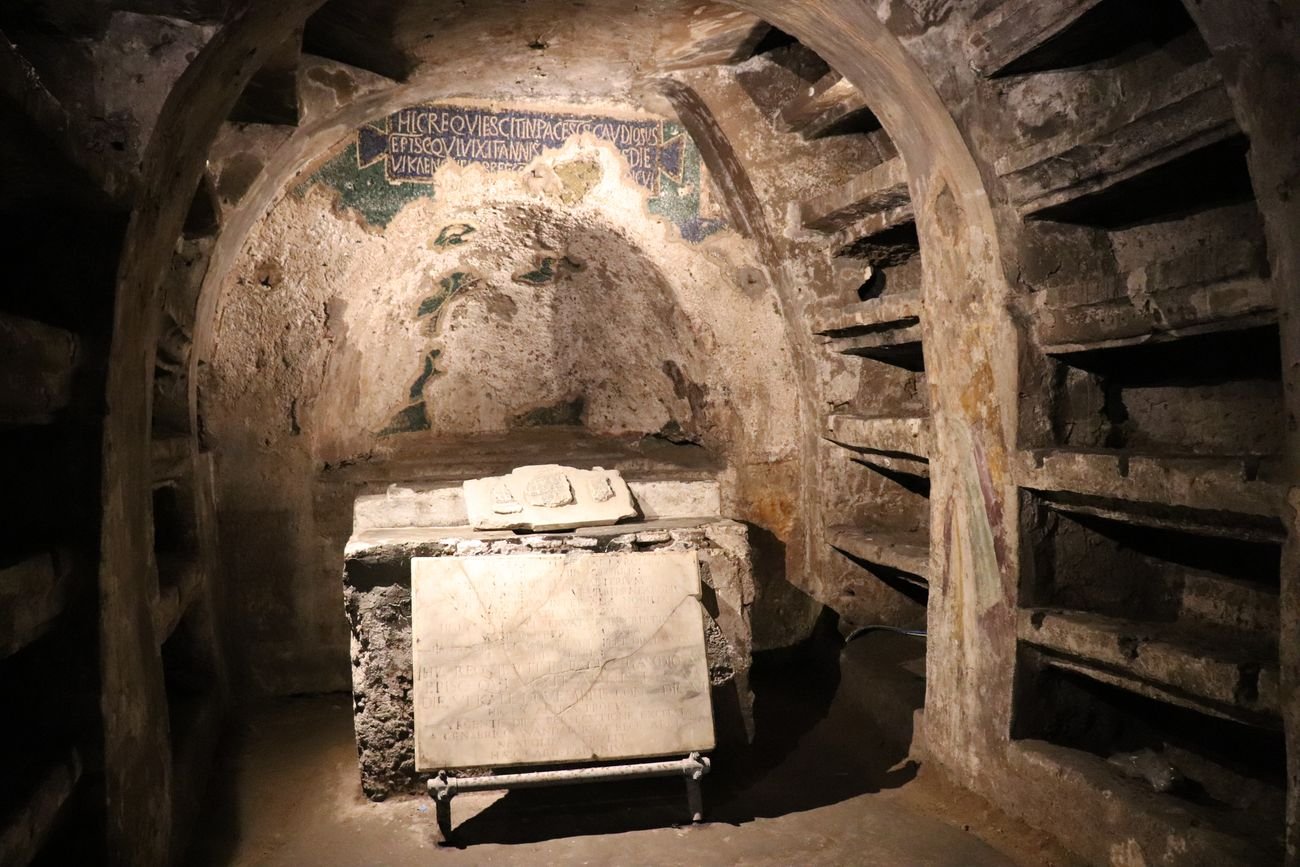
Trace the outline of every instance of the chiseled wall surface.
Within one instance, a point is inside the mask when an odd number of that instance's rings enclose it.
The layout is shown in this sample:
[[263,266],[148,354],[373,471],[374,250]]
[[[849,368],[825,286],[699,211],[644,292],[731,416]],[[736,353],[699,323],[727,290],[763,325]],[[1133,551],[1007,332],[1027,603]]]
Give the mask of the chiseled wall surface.
[[414,470],[448,438],[575,426],[594,436],[652,437],[691,452],[705,449],[721,460],[725,512],[780,537],[792,531],[788,525],[768,527],[773,499],[797,495],[778,480],[792,475],[798,429],[795,377],[781,322],[749,243],[727,227],[715,191],[691,139],[671,120],[618,108],[457,104],[411,107],[371,121],[308,167],[257,226],[226,281],[217,315],[215,348],[199,383],[202,433],[219,454],[223,537],[233,589],[228,622],[243,633],[241,643],[256,689],[279,693],[347,687],[347,635],[338,580],[350,504],[337,497],[321,508],[318,479],[336,468],[401,462]]

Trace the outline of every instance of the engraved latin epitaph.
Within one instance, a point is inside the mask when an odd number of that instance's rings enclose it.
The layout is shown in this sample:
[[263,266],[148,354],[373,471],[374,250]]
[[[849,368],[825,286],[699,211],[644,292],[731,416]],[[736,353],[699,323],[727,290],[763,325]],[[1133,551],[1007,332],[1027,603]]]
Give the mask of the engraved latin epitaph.
[[417,770],[660,756],[713,748],[714,738],[697,562],[694,552],[629,553],[416,558],[412,560],[416,752]]

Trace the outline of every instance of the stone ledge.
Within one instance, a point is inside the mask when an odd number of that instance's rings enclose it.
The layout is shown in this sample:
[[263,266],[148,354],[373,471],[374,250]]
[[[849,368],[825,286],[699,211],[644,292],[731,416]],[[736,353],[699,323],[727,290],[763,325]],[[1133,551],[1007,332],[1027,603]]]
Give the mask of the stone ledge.
[[[461,485],[404,485],[392,484],[384,493],[357,497],[354,503],[354,531],[411,528],[468,528],[468,517]],[[648,521],[678,518],[715,518],[721,515],[720,485],[714,480],[670,481],[627,481],[642,518]]]
[[1277,649],[1261,638],[1237,631],[1202,625],[1142,622],[1079,611],[1044,608],[1020,610],[1016,634],[1023,641],[1103,669],[1099,672],[1066,664],[1061,666],[1142,695],[1247,724],[1272,727],[1279,716]]

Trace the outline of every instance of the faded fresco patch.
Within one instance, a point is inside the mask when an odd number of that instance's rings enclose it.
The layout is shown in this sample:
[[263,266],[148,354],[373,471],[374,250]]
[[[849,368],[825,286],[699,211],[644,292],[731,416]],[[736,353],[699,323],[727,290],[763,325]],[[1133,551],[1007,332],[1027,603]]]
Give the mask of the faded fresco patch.
[[466,223],[461,223],[443,227],[440,231],[434,242],[437,247],[443,248],[453,246],[458,246],[466,242],[469,236],[477,231],[476,227]]
[[[704,215],[704,172],[698,149],[679,124],[659,119],[623,119],[594,115],[564,114],[464,106],[437,105],[409,107],[359,129],[345,148],[294,189],[299,196],[318,183],[337,191],[342,207],[358,212],[369,224],[384,228],[409,201],[436,196],[435,172],[448,162],[481,166],[491,171],[518,172],[546,151],[559,149],[573,136],[588,135],[613,145],[625,159],[631,179],[650,192],[648,211],[672,221],[686,241],[697,243],[725,226],[725,221]],[[463,241],[452,236],[438,242],[454,245]]]
[[[426,349],[421,359],[419,371],[411,383],[408,393],[408,404],[393,414],[389,422],[377,435],[384,436],[428,430],[430,426],[425,395],[425,386],[440,373],[436,366],[442,350],[435,345]],[[436,291],[422,299],[416,311],[416,319],[428,319],[427,330],[435,338],[440,330],[442,317],[447,303],[455,297],[471,288],[475,282],[471,273],[456,271],[436,281]]]

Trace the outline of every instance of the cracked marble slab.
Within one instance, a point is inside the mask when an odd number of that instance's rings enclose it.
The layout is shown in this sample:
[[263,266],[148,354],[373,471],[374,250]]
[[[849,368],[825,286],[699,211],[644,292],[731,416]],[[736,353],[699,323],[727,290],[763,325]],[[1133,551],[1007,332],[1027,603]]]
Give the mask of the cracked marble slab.
[[712,749],[714,738],[698,567],[694,551],[660,551],[629,553],[413,558],[412,563],[416,767],[425,770],[650,757]]

